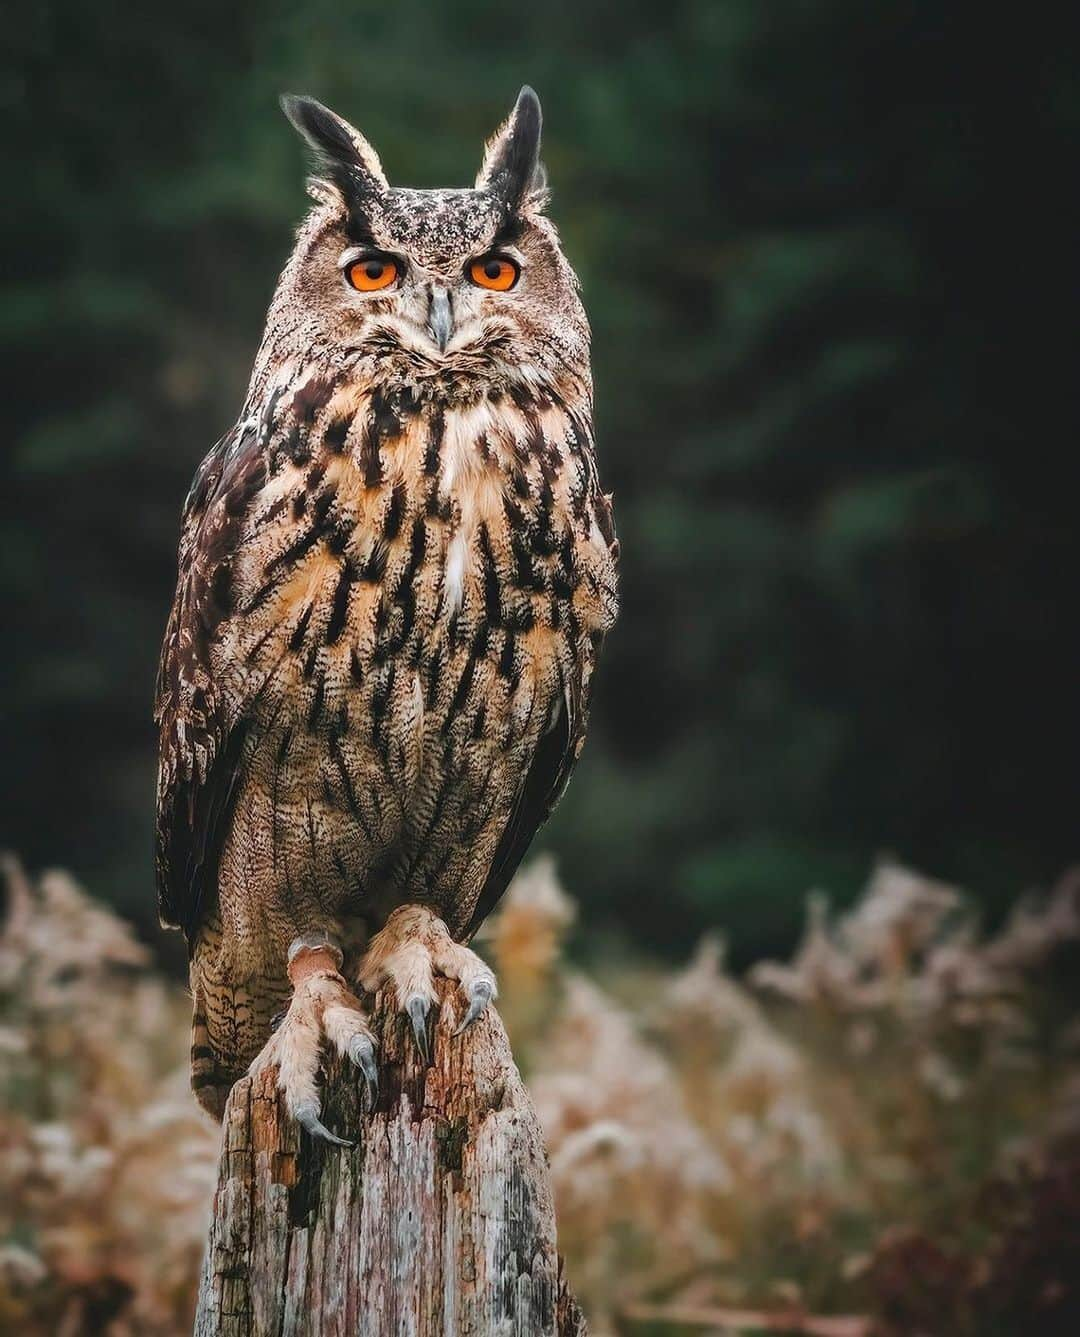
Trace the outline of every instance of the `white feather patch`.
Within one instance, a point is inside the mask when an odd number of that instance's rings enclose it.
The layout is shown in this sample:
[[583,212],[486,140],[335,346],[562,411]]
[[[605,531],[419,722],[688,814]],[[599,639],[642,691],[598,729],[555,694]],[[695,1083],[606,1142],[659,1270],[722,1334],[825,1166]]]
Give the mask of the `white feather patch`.
[[476,460],[475,448],[477,439],[490,425],[490,412],[484,403],[451,414],[446,424],[444,439],[442,473],[442,482],[445,489],[451,491],[462,473],[475,466]]
[[458,532],[451,541],[449,546],[445,571],[445,599],[447,611],[452,614],[460,609],[463,597],[465,564],[467,552],[467,542],[463,533]]

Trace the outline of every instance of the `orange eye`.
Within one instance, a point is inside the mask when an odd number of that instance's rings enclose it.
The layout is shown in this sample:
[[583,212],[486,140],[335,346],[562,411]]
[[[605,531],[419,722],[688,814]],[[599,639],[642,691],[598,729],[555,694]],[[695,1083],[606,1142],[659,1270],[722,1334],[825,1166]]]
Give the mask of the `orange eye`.
[[476,285],[490,290],[505,291],[513,287],[519,276],[519,266],[513,261],[505,257],[493,256],[485,256],[472,261],[469,268],[469,276]]
[[398,275],[399,269],[397,262],[389,256],[369,255],[349,264],[346,270],[347,280],[354,289],[364,292],[372,292],[387,288],[394,282]]

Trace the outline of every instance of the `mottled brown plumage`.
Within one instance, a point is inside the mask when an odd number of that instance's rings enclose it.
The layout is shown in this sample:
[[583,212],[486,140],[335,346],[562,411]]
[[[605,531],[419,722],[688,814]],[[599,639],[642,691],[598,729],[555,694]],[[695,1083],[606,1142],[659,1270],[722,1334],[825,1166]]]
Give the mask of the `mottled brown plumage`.
[[[368,985],[392,978],[405,1006],[426,991],[370,964],[423,949],[431,971],[444,969],[433,933],[464,943],[493,906],[566,783],[584,737],[595,654],[617,611],[611,506],[599,489],[592,442],[588,333],[572,272],[542,211],[538,104],[528,91],[491,145],[475,190],[426,192],[389,189],[373,152],[353,128],[312,102],[293,100],[286,109],[318,151],[325,176],[276,293],[241,421],[202,462],[183,513],[177,591],[162,654],[157,710],[161,739],[158,816],[158,874],[162,918],[188,935],[196,1016],[192,1076],[205,1105],[219,1110],[228,1085],[259,1054],[290,991],[287,955],[324,942],[336,945],[346,974],[358,973],[370,935],[383,927],[365,971]],[[355,293],[342,278],[341,259],[357,252],[394,256],[402,275],[392,291]],[[494,251],[511,256],[521,275],[511,292],[487,292],[469,282],[469,261]],[[358,1002],[339,973],[336,985],[361,1049],[365,1030]],[[445,972],[475,983],[472,952],[450,946]],[[452,329],[442,348],[437,311],[451,312]],[[426,926],[394,909],[421,903]],[[300,984],[289,1013],[303,1011]]]

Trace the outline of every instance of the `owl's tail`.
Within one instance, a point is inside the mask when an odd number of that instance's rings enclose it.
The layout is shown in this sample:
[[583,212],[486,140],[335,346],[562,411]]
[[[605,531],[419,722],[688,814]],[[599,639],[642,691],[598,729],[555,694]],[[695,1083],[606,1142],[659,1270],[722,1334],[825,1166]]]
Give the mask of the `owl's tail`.
[[205,996],[201,988],[195,987],[190,1055],[191,1063],[191,1087],[200,1105],[218,1121],[222,1118],[227,1098],[233,1084],[243,1074],[243,1070],[227,1064],[213,1047],[209,1031]]

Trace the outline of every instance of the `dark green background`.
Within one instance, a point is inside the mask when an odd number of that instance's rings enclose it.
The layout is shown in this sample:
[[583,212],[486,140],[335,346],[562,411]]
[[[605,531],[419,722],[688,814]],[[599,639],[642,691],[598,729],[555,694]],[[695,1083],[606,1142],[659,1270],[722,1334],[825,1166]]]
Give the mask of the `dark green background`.
[[275,104],[282,89],[314,93],[355,121],[377,145],[392,180],[422,186],[471,182],[483,142],[527,80],[543,97],[553,206],[594,320],[599,447],[622,538],[624,613],[602,665],[592,737],[568,797],[548,833],[591,940],[681,951],[704,924],[725,924],[741,958],[788,943],[810,884],[850,897],[879,850],[969,885],[993,908],[1076,857],[1077,664],[1070,644],[1077,570],[1076,236],[1062,194],[1074,175],[1080,108],[1069,45],[1038,7],[946,5],[937,0],[544,4],[191,3],[170,9],[113,0],[51,2],[11,13],[0,90],[6,146],[1,333],[4,374],[0,837],[33,864],[61,863],[151,927],[152,677],[173,579],[178,510],[195,463],[235,417],[273,283],[304,205],[302,151]]

